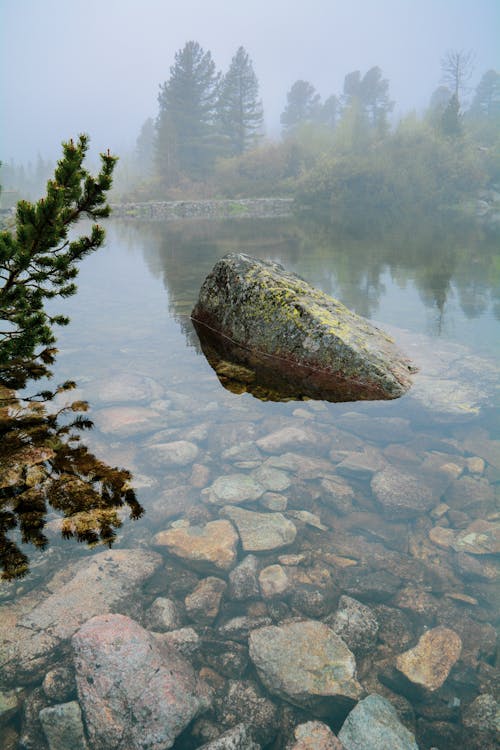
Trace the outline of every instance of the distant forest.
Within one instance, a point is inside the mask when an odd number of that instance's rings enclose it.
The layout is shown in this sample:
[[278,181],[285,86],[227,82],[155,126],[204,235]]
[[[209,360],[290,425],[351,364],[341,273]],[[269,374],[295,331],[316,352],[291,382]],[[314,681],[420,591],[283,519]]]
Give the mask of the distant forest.
[[[115,181],[114,200],[127,201],[254,197],[274,195],[293,196],[299,208],[326,214],[341,223],[391,221],[403,211],[440,212],[461,207],[482,189],[500,186],[500,72],[486,70],[473,91],[468,87],[473,70],[473,53],[464,51],[448,51],[441,60],[442,80],[430,97],[426,112],[419,116],[410,112],[397,123],[390,121],[394,105],[390,95],[390,83],[377,65],[364,72],[357,70],[345,74],[342,92],[331,94],[323,100],[311,82],[299,79],[291,84],[281,116],[282,138],[270,141],[264,134],[264,113],[252,61],[243,46],[238,48],[225,74],[218,71],[210,51],[206,51],[195,41],[189,41],[175,55],[168,79],[160,85],[157,116],[146,119],[138,135],[134,153],[122,154]],[[40,193],[54,165],[39,158],[35,165],[21,166],[3,164],[1,178],[5,198],[14,203],[21,193],[32,197]]]

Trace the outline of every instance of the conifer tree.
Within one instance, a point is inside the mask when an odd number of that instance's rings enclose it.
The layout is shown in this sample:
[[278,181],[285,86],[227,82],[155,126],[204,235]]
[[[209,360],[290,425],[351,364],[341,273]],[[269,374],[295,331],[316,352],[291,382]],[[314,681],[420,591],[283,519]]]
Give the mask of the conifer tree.
[[66,325],[69,321],[67,317],[47,312],[44,306],[46,300],[56,297],[67,297],[77,292],[74,280],[78,273],[78,262],[102,245],[105,236],[103,228],[95,223],[88,234],[72,240],[68,239],[69,231],[81,217],[87,216],[95,220],[109,216],[110,208],[106,203],[106,194],[111,186],[116,157],[101,153],[101,169],[95,178],[84,168],[83,162],[88,149],[88,136],[80,135],[76,143],[70,141],[62,144],[63,154],[55,169],[54,176],[47,184],[46,196],[34,203],[23,200],[17,204],[14,231],[5,230],[0,233],[0,368],[13,367],[18,360],[26,362],[38,354],[38,347],[49,347],[55,340],[52,325]]
[[222,134],[229,146],[228,151],[231,156],[241,154],[256,143],[263,124],[263,110],[259,95],[258,81],[248,54],[241,45],[233,57],[228,71],[221,81],[218,105],[218,116]]
[[288,133],[292,131],[300,124],[317,119],[320,109],[320,96],[316,91],[313,85],[306,81],[302,80],[297,80],[292,86],[290,90],[287,94],[287,104],[280,118],[284,133]]
[[160,86],[156,152],[158,169],[161,176],[169,180],[176,169],[192,178],[204,177],[215,156],[215,137],[214,128],[219,79],[210,51],[205,52],[197,42],[189,41],[176,53],[174,64],[170,69],[170,79]]

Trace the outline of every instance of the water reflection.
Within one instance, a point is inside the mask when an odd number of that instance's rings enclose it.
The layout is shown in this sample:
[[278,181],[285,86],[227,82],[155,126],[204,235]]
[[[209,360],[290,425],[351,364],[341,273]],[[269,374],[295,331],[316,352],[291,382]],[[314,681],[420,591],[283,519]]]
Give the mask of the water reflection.
[[0,374],[0,564],[3,579],[21,578],[29,572],[29,557],[21,548],[25,543],[44,550],[49,543],[45,532],[50,506],[55,512],[53,521],[60,529],[62,536],[92,545],[99,542],[111,546],[122,523],[119,510],[127,505],[132,519],[140,518],[143,511],[130,484],[132,477],[129,471],[109,466],[92,454],[80,440],[80,433],[94,426],[85,415],[88,404],[79,400],[49,411],[48,404],[76,387],[74,382],[67,381],[52,391],[46,390],[30,396],[18,397],[15,388],[25,388],[31,380],[50,376],[46,364],[54,362],[53,352],[44,352],[45,362],[37,361],[3,370]]

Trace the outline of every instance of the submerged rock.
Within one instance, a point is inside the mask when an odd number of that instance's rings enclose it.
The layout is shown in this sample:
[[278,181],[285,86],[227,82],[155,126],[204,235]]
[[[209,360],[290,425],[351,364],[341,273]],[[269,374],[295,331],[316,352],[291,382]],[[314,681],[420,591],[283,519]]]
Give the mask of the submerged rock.
[[377,694],[371,694],[359,702],[354,709],[350,712],[339,733],[339,738],[347,750],[398,750],[419,750],[414,737],[399,720],[396,710],[388,700]]
[[89,750],[85,737],[80,707],[77,701],[72,701],[66,703],[48,707],[41,710],[39,716],[44,732],[51,750],[67,750],[69,747],[72,750]]
[[238,536],[232,524],[225,520],[210,522],[203,526],[185,526],[178,528],[173,528],[157,533],[153,540],[153,544],[167,549],[169,553],[185,561],[189,561],[190,565],[203,571],[210,572],[229,571],[234,565],[237,558],[237,548]]
[[242,547],[245,552],[261,552],[280,548],[291,544],[295,539],[297,532],[295,524],[280,513],[261,513],[247,510],[233,506],[225,506],[220,512],[232,521],[237,528],[241,541]]
[[345,750],[344,746],[327,725],[318,721],[309,721],[296,727],[294,731],[294,737],[296,741],[292,744],[287,745],[287,750]]
[[399,655],[396,661],[397,669],[411,682],[432,692],[441,687],[447,678],[451,669],[459,658],[462,648],[462,642],[457,633],[449,628],[439,626],[423,633],[415,647]]
[[77,679],[78,693],[93,750],[144,750],[165,750],[173,745],[176,738],[197,714],[208,707],[208,695],[205,688],[196,679],[194,671],[189,662],[165,642],[156,639],[132,619],[119,615],[106,615],[93,618],[84,624],[72,639]]
[[[282,392],[285,398],[313,397],[335,401],[397,398],[409,390],[411,367],[389,336],[330,297],[276,263],[256,259],[242,253],[231,253],[218,261],[203,283],[192,317],[211,350],[219,359],[233,367],[226,367],[228,382],[240,382],[230,390],[264,391],[264,398],[274,398],[274,394]],[[213,365],[217,372],[221,369],[220,361]]]
[[249,640],[250,656],[262,681],[270,692],[300,707],[308,708],[318,716],[331,716],[335,710],[344,711],[362,696],[362,689],[356,679],[356,665],[354,656],[340,637],[335,634],[327,625],[315,620],[259,628],[250,633]]

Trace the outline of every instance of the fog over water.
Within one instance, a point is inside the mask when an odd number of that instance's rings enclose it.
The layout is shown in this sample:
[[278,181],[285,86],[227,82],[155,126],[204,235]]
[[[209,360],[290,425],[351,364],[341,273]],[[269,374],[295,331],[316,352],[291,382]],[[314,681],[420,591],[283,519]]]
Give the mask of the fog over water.
[[25,161],[36,158],[37,153],[53,158],[58,154],[60,141],[83,131],[89,132],[95,149],[109,148],[118,153],[133,147],[144,119],[157,116],[158,85],[166,80],[176,52],[191,38],[211,52],[218,68],[225,71],[237,47],[243,44],[253,60],[263,100],[267,135],[279,134],[279,119],[291,84],[298,79],[309,80],[323,97],[341,93],[344,75],[353,70],[365,71],[378,64],[390,83],[390,96],[396,101],[395,116],[413,108],[422,109],[441,80],[440,61],[447,49],[475,51],[473,87],[486,70],[500,67],[500,3],[496,0],[357,0],[342,3],[335,0],[310,0],[306,3],[287,0],[255,0],[248,2],[221,0],[186,0],[181,3],[147,0],[2,0],[0,6],[1,160]]

